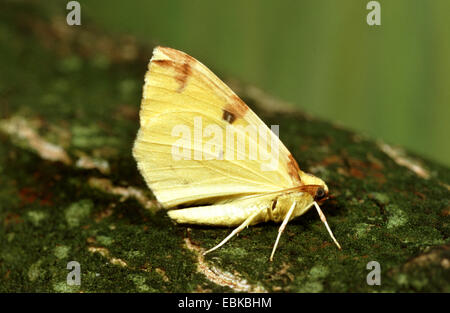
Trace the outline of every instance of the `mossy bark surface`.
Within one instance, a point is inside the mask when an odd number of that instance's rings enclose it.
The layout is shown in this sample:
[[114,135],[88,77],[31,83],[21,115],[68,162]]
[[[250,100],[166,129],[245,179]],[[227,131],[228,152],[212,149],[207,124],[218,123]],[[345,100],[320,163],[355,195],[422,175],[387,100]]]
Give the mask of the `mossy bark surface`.
[[[31,5],[7,3],[0,13],[0,292],[231,292],[235,291],[300,292],[402,292],[428,291],[450,292],[450,218],[449,197],[450,169],[327,122],[311,118],[299,112],[280,112],[280,103],[241,86],[237,91],[251,108],[268,124],[280,124],[280,137],[305,171],[313,173],[326,181],[333,196],[322,208],[335,235],[343,247],[341,251],[334,246],[316,212],[312,210],[288,224],[273,262],[267,261],[280,225],[268,223],[248,228],[222,248],[204,257],[200,252],[215,245],[229,233],[231,229],[175,225],[158,206],[137,170],[131,151],[138,128],[138,113],[144,76],[152,48],[143,46],[131,38],[111,36],[86,23],[81,27],[68,27],[63,16],[50,16]],[[69,261],[77,261],[81,266],[81,286],[71,286],[66,283]],[[381,265],[381,285],[368,285],[366,279],[370,271],[366,266],[372,260]]]

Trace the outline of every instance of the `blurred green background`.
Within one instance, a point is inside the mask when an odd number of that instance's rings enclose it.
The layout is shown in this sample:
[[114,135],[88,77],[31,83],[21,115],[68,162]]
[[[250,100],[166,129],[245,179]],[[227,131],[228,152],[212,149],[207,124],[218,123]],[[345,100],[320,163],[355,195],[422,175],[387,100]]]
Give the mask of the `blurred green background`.
[[[127,33],[138,37],[141,41],[173,47],[189,53],[220,74],[221,78],[235,78],[258,87],[278,98],[290,102],[302,110],[319,117],[333,121],[391,143],[403,145],[413,151],[450,166],[449,124],[450,110],[450,0],[409,0],[381,1],[381,26],[369,26],[366,22],[368,0],[251,1],[247,0],[219,1],[194,0],[184,1],[160,1],[139,0],[129,1],[81,1],[82,21],[91,21],[110,32]],[[61,7],[67,1],[57,1],[52,4]]]

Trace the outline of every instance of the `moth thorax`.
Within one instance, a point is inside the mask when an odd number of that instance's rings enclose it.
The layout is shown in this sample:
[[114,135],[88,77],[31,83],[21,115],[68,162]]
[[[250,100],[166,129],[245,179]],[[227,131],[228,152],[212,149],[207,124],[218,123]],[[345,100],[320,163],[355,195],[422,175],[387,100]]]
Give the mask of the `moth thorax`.
[[321,179],[311,174],[307,173],[304,172],[300,170],[299,173],[299,175],[303,185],[317,185],[322,186],[326,194],[327,192],[328,194],[328,188],[324,181]]

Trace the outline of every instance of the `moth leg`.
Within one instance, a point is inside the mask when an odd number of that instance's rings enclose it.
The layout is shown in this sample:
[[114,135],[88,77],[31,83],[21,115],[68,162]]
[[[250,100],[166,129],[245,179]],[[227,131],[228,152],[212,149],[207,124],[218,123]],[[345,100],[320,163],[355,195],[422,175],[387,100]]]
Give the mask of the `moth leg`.
[[326,220],[326,218],[322,211],[321,210],[318,204],[314,201],[313,203],[315,206],[320,217],[320,218],[325,225],[330,235],[334,242],[340,250],[342,248],[335,238]]
[[273,221],[274,219],[273,215],[273,211],[275,208],[277,203],[277,199],[274,199],[272,203],[272,205],[267,207],[267,212],[269,219]]
[[261,212],[257,211],[251,215],[239,226],[235,229],[221,242],[219,244],[203,253],[203,255],[204,255],[217,249],[223,245],[228,241],[234,236],[236,235],[251,223],[254,218]]
[[278,245],[278,243],[282,233],[284,230],[293,212],[296,205],[296,204],[295,200],[294,202],[286,215],[278,231],[278,235],[275,243],[270,257],[270,261],[273,261],[273,257],[275,252]]

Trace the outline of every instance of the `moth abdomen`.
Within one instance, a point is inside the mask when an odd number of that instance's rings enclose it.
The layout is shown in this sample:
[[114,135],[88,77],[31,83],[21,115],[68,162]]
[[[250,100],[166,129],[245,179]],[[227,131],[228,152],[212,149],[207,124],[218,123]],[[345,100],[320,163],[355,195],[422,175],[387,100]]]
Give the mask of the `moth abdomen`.
[[239,225],[245,221],[250,216],[256,212],[260,212],[254,219],[252,224],[264,222],[267,214],[267,209],[271,204],[269,201],[265,206],[263,202],[255,206],[255,203],[246,203],[246,201],[233,201],[235,202],[208,206],[193,207],[167,211],[170,218],[181,224],[194,224],[218,226],[227,226],[229,227]]

